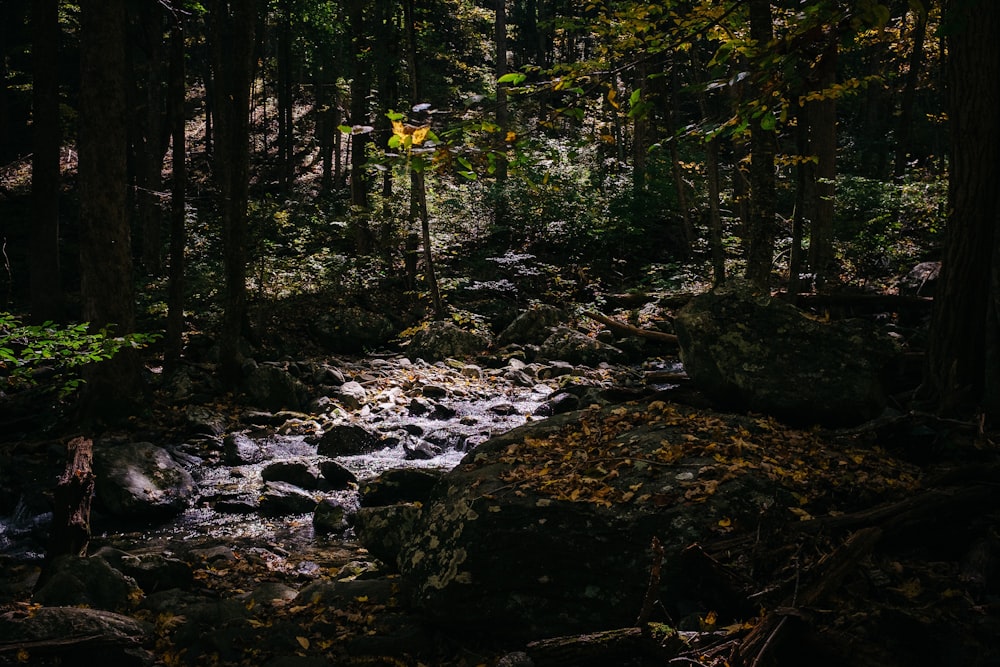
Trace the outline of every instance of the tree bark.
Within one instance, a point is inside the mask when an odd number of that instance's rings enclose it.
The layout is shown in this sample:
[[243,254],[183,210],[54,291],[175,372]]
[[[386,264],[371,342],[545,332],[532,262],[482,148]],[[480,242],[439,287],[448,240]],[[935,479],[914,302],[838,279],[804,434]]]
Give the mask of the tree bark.
[[168,91],[172,152],[172,176],[168,289],[168,310],[165,343],[165,365],[168,371],[176,368],[181,356],[184,325],[185,259],[186,235],[186,142],[184,105],[185,99],[185,58],[184,45],[185,33],[181,0],[174,0],[175,6],[170,38],[170,58]]
[[249,174],[249,114],[256,3],[242,1],[216,0],[209,5],[212,34],[212,57],[216,86],[216,141],[213,166],[219,192],[219,207],[221,215],[225,283],[224,312],[220,343],[220,360],[224,380],[231,385],[237,384],[241,378],[242,355],[241,348],[242,335],[247,316],[247,213]]
[[1000,179],[1000,116],[995,112],[1000,104],[1000,50],[996,50],[996,37],[1000,32],[1000,4],[990,2],[966,3],[955,0],[947,6],[948,14],[950,152],[949,217],[939,283],[935,296],[928,350],[927,385],[944,413],[958,413],[974,408],[988,395],[988,410],[994,420],[1000,416],[996,398],[998,369],[997,335],[1000,330],[995,304],[998,296],[996,254],[996,232],[1000,219],[997,184]]
[[[814,169],[815,181],[812,190],[813,200],[809,203],[810,217],[810,235],[809,260],[818,288],[822,288],[834,270],[833,235],[837,137],[836,128],[836,100],[828,94],[823,98],[809,103],[808,115],[810,155],[816,158]],[[837,35],[826,35],[827,42],[818,64],[818,77],[817,86],[820,91],[828,91],[836,83],[836,65],[838,50]]]
[[51,564],[57,557],[65,555],[82,556],[86,554],[91,535],[90,524],[90,514],[96,479],[93,470],[93,441],[79,436],[67,444],[68,456],[66,467],[59,479],[53,495],[53,515],[49,542],[41,574],[36,584],[36,591],[47,581]]
[[[768,288],[774,251],[776,200],[775,156],[775,132],[762,126],[765,115],[758,115],[750,121],[751,137],[750,199],[746,278],[758,288]],[[760,50],[765,49],[772,38],[772,15],[770,2],[766,0],[749,0],[750,36]]]
[[59,245],[59,199],[61,186],[60,169],[61,131],[59,113],[59,81],[58,52],[60,37],[58,18],[58,0],[34,0],[32,4],[33,112],[32,133],[33,145],[31,190],[33,211],[30,272],[30,309],[32,322],[61,321],[63,313],[63,297],[61,281]]
[[926,35],[927,19],[926,12],[912,11],[916,22],[913,33],[911,50],[901,98],[896,133],[896,143],[893,176],[898,179],[905,175],[909,155],[912,121],[912,106],[920,76],[920,68],[924,58],[924,46]]
[[[95,331],[112,325],[116,335],[134,332],[134,297],[130,232],[126,216],[126,109],[125,96],[126,74],[125,46],[126,24],[124,0],[87,0],[81,3],[81,73],[78,186],[80,199],[80,247],[82,315]],[[136,351],[127,348],[110,360],[87,367],[80,407],[84,416],[104,420],[117,420],[139,409],[145,393],[141,377],[141,364]]]

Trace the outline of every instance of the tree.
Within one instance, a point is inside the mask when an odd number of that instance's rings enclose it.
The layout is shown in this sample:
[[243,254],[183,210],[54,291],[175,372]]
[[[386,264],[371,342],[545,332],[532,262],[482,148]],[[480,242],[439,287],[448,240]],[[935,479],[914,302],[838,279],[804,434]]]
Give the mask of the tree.
[[[79,167],[81,296],[83,317],[95,330],[115,326],[117,334],[130,334],[134,328],[134,299],[130,233],[126,212],[126,69],[125,48],[126,20],[124,0],[85,0],[81,5],[81,83],[79,117]],[[115,419],[134,412],[140,407],[145,391],[142,380],[140,359],[134,350],[128,349],[109,360],[92,366],[86,373],[81,405],[84,414],[100,419]]]
[[996,50],[996,37],[1000,32],[1000,4],[993,2],[971,2],[953,0],[947,4],[944,28],[948,46],[950,148],[949,215],[940,279],[935,295],[928,355],[927,382],[943,412],[954,413],[982,404],[992,419],[1000,418],[1000,253],[997,232],[1000,222],[1000,202],[995,185],[1000,181],[1000,107],[1000,50]]
[[249,120],[256,3],[236,0],[215,0],[208,5],[215,87],[215,138],[213,170],[218,189],[222,231],[225,283],[224,312],[220,343],[220,359],[224,380],[235,385],[241,378],[243,357],[240,349],[247,316],[247,289],[246,282],[248,223],[247,214],[249,179]]
[[172,174],[168,282],[168,311],[164,353],[165,365],[172,370],[180,360],[182,348],[182,337],[184,325],[184,303],[186,228],[186,134],[184,105],[185,99],[185,54],[184,47],[185,35],[182,0],[175,0],[171,10],[172,17],[168,82],[168,92],[169,122],[171,130],[171,154]]
[[58,0],[34,0],[32,4],[33,109],[32,136],[33,143],[32,170],[32,195],[33,217],[31,248],[31,270],[30,281],[32,318],[37,324],[49,320],[58,321],[62,319],[62,293],[59,246],[59,217],[61,132],[59,110],[59,84],[58,53],[60,33],[58,18]]

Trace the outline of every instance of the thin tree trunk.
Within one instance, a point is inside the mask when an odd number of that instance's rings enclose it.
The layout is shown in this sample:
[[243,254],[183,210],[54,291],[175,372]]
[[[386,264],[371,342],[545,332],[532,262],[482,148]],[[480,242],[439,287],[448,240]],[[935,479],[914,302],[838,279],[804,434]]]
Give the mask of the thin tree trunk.
[[418,197],[417,201],[419,215],[421,222],[422,240],[424,252],[425,273],[435,315],[439,319],[444,317],[445,313],[434,266],[429,227],[429,219],[426,201],[426,194],[424,172],[415,172]]
[[61,281],[59,245],[59,198],[61,186],[60,169],[61,130],[59,117],[58,54],[60,31],[58,20],[58,0],[34,0],[32,4],[33,116],[32,196],[33,222],[31,227],[30,306],[32,322],[41,323],[47,320],[61,321],[63,313],[63,297]]
[[[818,289],[822,289],[835,272],[833,246],[834,206],[837,138],[836,123],[836,100],[830,96],[809,103],[810,154],[816,157],[814,194],[815,198],[810,207],[812,214],[810,229],[809,259]],[[835,35],[830,35],[818,66],[818,86],[820,91],[828,91],[836,82],[836,67],[838,44]]]
[[909,152],[912,121],[912,109],[922,63],[927,21],[925,12],[913,11],[916,22],[912,39],[912,44],[904,86],[900,104],[900,110],[896,131],[896,145],[893,176],[898,179],[902,177],[906,171]]
[[[750,126],[751,130],[750,205],[746,278],[761,290],[769,286],[775,239],[776,188],[775,167],[775,140],[774,131],[763,127],[763,115],[751,119]],[[759,49],[764,49],[772,38],[772,20],[770,2],[766,0],[749,0],[750,34]]]
[[168,309],[164,358],[166,369],[170,371],[175,369],[181,357],[184,324],[185,260],[186,234],[186,142],[184,106],[185,98],[185,88],[184,43],[185,33],[180,4],[183,0],[173,0],[176,4],[170,38],[170,59],[168,93],[170,113],[172,153],[172,174],[168,290]]

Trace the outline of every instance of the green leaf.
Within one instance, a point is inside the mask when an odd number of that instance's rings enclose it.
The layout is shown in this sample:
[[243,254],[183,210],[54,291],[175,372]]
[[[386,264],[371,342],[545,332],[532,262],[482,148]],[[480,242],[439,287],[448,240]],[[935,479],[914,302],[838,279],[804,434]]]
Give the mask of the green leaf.
[[774,131],[777,126],[777,121],[774,115],[769,111],[763,115],[760,120],[760,126],[762,130],[769,131]]
[[342,133],[347,134],[351,134],[352,132],[352,127],[347,125],[338,125],[338,130]]
[[469,180],[478,180],[478,175],[471,171],[461,170],[456,173],[462,176]]
[[497,84],[507,84],[518,85],[524,81],[527,78],[525,74],[518,72],[513,73],[509,73],[502,76],[497,79]]

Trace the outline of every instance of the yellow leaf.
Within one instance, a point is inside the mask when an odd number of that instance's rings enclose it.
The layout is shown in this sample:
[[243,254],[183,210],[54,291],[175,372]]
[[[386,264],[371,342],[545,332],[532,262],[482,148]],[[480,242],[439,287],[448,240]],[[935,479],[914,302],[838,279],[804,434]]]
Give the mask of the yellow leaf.
[[310,645],[310,642],[308,638],[301,636],[297,636],[296,639],[300,646],[304,649],[308,649]]
[[414,129],[412,133],[413,137],[413,143],[418,145],[422,143],[426,138],[430,129],[430,125],[419,127]]
[[392,121],[392,127],[394,135],[399,136],[401,139],[406,136],[407,132],[402,122],[398,121]]
[[368,596],[357,596],[356,598],[355,596],[355,601],[363,603],[368,601]]
[[719,520],[718,525],[723,528],[727,528],[731,527],[732,523],[731,519],[727,517]]
[[512,143],[516,141],[517,136],[516,132],[510,131],[508,131],[505,138],[505,142],[510,143]]

